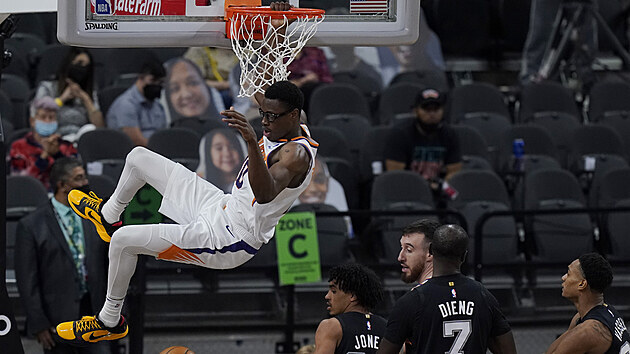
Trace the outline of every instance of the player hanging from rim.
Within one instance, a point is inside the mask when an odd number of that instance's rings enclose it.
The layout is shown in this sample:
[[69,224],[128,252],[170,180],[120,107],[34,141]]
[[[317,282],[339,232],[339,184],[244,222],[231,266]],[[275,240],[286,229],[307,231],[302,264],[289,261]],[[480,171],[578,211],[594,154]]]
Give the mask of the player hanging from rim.
[[[142,147],[136,147],[128,155],[118,184],[110,199],[105,203],[92,192],[70,191],[69,198],[71,207],[82,217],[92,221],[102,239],[110,243],[107,295],[105,303],[100,313],[94,316],[85,316],[80,320],[62,323],[57,326],[58,335],[67,342],[80,344],[123,338],[128,332],[127,323],[121,315],[121,308],[140,253],[161,259],[192,264],[215,269],[227,269],[239,266],[254,256],[260,247],[272,238],[277,222],[310,183],[317,145],[309,136],[308,127],[299,123],[303,101],[302,92],[288,81],[279,81],[265,88],[265,94],[256,93],[262,117],[263,138],[257,142],[254,130],[242,114],[231,109],[220,112],[225,123],[239,132],[247,144],[248,155],[236,179],[231,194],[224,194],[221,190],[182,166]],[[120,218],[125,208],[136,193],[146,182],[161,193],[163,198],[159,211],[179,224],[137,225],[121,226]],[[270,9],[277,11],[290,10],[290,4],[283,2],[273,2]],[[283,33],[289,23],[275,19],[271,24]]]

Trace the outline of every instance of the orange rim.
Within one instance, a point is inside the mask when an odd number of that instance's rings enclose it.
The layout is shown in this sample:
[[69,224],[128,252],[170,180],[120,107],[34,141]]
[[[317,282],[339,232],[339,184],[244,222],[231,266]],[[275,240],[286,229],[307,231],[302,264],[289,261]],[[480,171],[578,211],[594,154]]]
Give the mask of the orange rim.
[[283,11],[277,11],[271,10],[268,6],[262,7],[238,7],[228,7],[226,10],[226,17],[231,18],[235,14],[240,14],[246,17],[252,17],[258,15],[262,15],[276,19],[281,19],[285,17],[289,19],[296,18],[306,17],[310,18],[315,17],[322,17],[325,13],[325,11],[321,9],[301,8],[292,8],[291,10]]

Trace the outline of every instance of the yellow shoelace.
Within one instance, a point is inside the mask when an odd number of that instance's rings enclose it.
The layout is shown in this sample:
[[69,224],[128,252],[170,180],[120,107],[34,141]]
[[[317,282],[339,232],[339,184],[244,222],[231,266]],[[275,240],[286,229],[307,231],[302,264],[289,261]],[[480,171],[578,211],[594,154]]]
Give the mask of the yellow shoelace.
[[91,208],[95,210],[98,210],[99,206],[102,201],[102,199],[97,197],[95,193],[92,191],[89,192],[89,197],[92,197],[90,198],[85,198],[85,201],[87,205]]
[[92,318],[86,319],[82,319],[78,321],[76,327],[77,331],[82,332],[91,331],[89,330],[96,329],[100,329],[100,327],[95,319],[95,318],[90,317]]

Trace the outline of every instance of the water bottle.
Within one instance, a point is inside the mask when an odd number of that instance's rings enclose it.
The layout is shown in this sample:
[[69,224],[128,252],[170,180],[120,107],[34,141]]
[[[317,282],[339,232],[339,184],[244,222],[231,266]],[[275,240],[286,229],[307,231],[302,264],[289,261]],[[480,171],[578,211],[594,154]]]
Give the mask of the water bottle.
[[512,149],[513,147],[513,171],[518,172],[523,172],[524,168],[524,160],[523,162],[524,154],[524,140],[520,138],[516,138],[518,139],[514,139]]

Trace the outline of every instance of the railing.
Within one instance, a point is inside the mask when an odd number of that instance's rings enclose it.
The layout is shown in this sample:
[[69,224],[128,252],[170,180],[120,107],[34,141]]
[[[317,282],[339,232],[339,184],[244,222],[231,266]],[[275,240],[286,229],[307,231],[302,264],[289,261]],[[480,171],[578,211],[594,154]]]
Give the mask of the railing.
[[[475,243],[474,244],[474,275],[476,280],[481,282],[483,275],[483,269],[488,265],[484,265],[483,254],[483,243],[484,237],[483,232],[484,226],[490,219],[501,216],[512,216],[521,218],[526,216],[547,215],[578,214],[585,214],[596,215],[612,213],[626,212],[630,212],[630,207],[618,207],[616,208],[572,208],[548,210],[524,210],[494,211],[485,213],[481,215],[474,226]],[[541,262],[529,261],[524,263],[520,263],[516,265],[512,263],[493,263],[491,267],[511,267],[532,268],[554,266],[567,266],[567,264],[555,262]],[[630,265],[630,262],[617,261],[610,264],[623,266]]]

